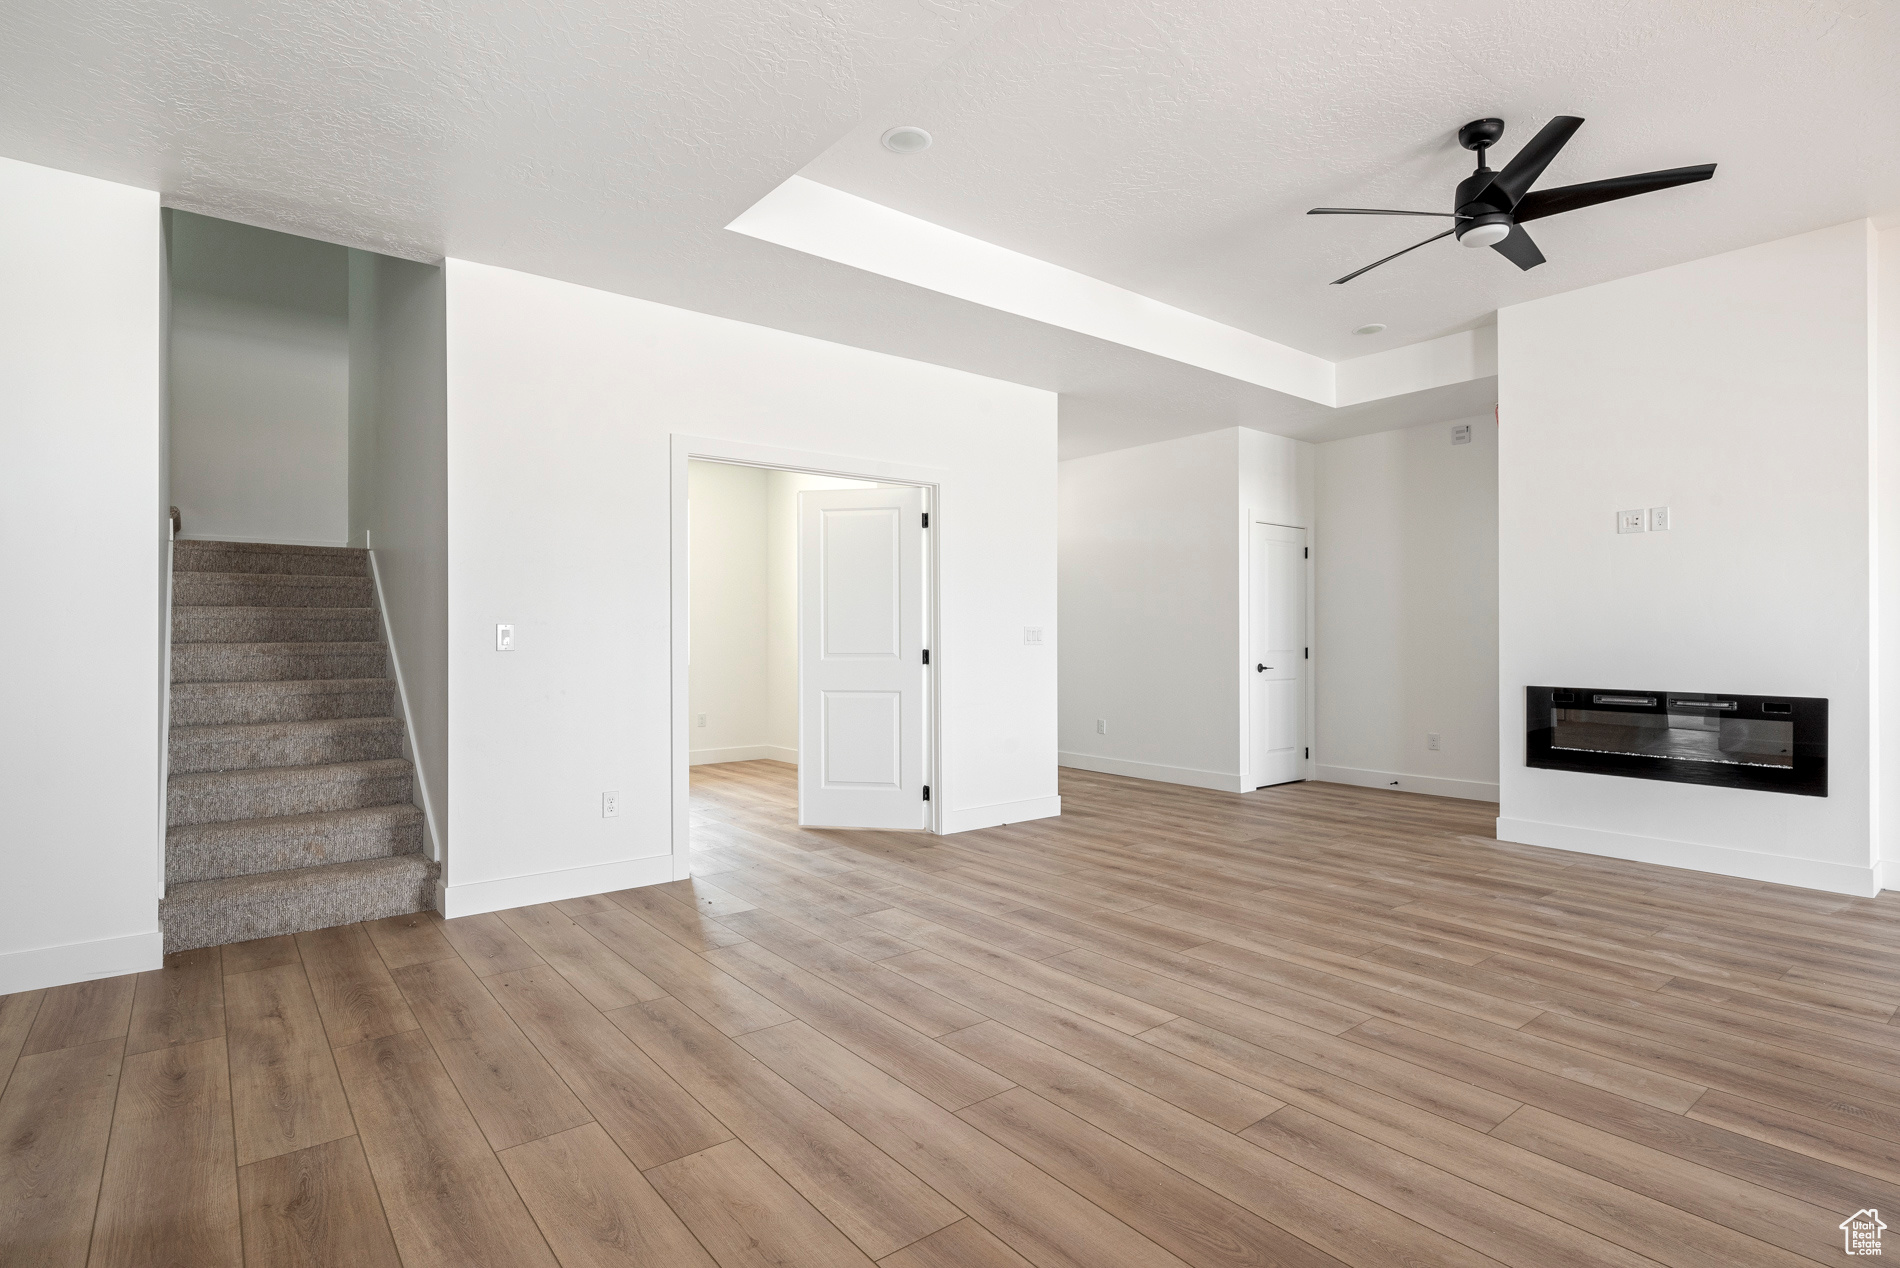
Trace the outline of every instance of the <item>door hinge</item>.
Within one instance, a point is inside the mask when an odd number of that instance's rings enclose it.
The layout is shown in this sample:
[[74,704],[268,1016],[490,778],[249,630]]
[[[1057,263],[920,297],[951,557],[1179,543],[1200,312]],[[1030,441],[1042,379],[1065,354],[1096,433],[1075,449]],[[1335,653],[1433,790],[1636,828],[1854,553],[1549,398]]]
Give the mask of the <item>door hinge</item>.
[[1303,649],[1304,654],[1302,659],[1310,659],[1310,647]]
[[925,511],[922,515],[922,527],[927,528],[929,527],[929,513]]
[[922,663],[926,665],[930,665],[930,653],[929,649],[923,649],[922,656]]
[[1310,547],[1303,547],[1303,558],[1310,558]]
[[923,800],[927,802],[931,800],[930,786],[926,785],[923,788]]
[[1310,747],[1305,747],[1304,752],[1305,758],[1310,759]]

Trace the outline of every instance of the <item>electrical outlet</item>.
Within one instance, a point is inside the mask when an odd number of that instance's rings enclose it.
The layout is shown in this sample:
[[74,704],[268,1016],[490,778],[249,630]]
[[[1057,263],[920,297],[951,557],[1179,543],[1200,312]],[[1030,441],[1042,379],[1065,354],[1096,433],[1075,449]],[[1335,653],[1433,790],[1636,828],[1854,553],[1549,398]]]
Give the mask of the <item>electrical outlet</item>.
[[1023,627],[1023,641],[1025,645],[1040,646],[1043,642],[1043,627]]
[[497,624],[496,629],[496,651],[506,652],[514,650],[515,634],[515,627],[511,624]]
[[604,792],[601,798],[601,814],[603,818],[610,818],[617,817],[618,813],[619,794],[615,792]]
[[1107,735],[1107,725],[1105,719],[1097,719],[1095,725],[1095,731],[1097,735]]
[[1639,533],[1645,532],[1645,512],[1641,508],[1637,509],[1619,511],[1617,517],[1617,530],[1618,534]]
[[1648,529],[1652,532],[1668,531],[1670,527],[1670,508],[1666,506],[1648,508]]
[[698,713],[696,716],[696,727],[704,729],[707,725],[708,714],[704,713]]
[[1441,751],[1441,738],[1439,733],[1427,733],[1427,749],[1430,751]]

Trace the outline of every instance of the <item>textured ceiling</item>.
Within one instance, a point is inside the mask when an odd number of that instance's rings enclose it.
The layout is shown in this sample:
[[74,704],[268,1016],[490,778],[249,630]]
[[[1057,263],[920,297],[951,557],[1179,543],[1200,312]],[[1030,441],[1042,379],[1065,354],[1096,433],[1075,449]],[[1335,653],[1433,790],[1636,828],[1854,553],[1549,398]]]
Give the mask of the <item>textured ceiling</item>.
[[[0,155],[160,190],[168,205],[396,254],[487,262],[1061,391],[1064,452],[1078,453],[1236,424],[1318,438],[1487,410],[1484,382],[1341,412],[728,232],[722,226],[796,172],[1305,349],[1338,358],[1483,322],[1496,305],[1895,207],[1891,0],[1629,5],[1610,0],[1428,0],[1423,4],[1065,0],[776,0],[46,0],[0,7]],[[1406,223],[1298,217],[1310,202],[1440,203],[1464,166],[1448,135],[1466,117],[1499,112],[1513,123],[1505,150],[1558,110],[1591,116],[1554,176],[1567,180],[1712,158],[1724,163],[1715,183],[1550,222],[1538,233],[1554,263],[1520,279],[1490,252],[1423,251],[1348,289],[1322,283],[1411,239]],[[907,160],[875,148],[875,135],[897,121],[931,127],[937,147]],[[1348,342],[1339,332],[1368,319],[1393,323],[1387,336]]]
[[[802,172],[806,177],[1336,361],[1478,325],[1506,305],[1856,218],[1900,211],[1900,8],[1890,0],[1537,0],[1429,0],[1316,4],[1308,0],[1024,0],[893,106],[866,121]],[[1710,161],[1720,163],[1714,181],[1548,219],[1533,227],[1550,263],[1523,273],[1492,251],[1465,251],[1446,239],[1340,288],[1328,281],[1441,230],[1432,221],[1303,216],[1315,204],[1449,211],[1454,187],[1474,166],[1454,135],[1464,121],[1494,115],[1508,122],[1494,168],[1559,112],[1588,120],[1541,182],[1547,186]],[[919,156],[892,156],[876,144],[881,130],[901,121],[930,129],[936,145]],[[1369,321],[1389,324],[1384,336],[1354,338],[1350,330]]]

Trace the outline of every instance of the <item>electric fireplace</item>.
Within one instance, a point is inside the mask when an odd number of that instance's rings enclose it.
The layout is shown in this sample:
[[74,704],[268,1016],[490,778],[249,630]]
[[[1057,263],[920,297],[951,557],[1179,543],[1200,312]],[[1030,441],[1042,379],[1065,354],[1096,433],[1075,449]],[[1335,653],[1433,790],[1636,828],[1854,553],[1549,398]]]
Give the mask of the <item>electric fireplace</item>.
[[1531,686],[1527,689],[1527,766],[1816,796],[1827,796],[1827,700],[1823,698],[1596,688]]

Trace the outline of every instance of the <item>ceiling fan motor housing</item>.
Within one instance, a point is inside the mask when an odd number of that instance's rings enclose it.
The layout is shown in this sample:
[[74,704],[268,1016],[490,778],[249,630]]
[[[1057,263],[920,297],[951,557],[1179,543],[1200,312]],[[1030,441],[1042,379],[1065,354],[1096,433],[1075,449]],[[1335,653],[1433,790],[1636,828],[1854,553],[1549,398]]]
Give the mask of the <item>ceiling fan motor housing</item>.
[[[1498,174],[1483,163],[1481,150],[1480,164],[1472,174],[1459,184],[1454,197],[1454,211],[1459,218],[1454,227],[1456,238],[1461,245],[1474,248],[1494,245],[1509,235],[1513,222],[1508,213],[1508,205],[1499,206],[1494,184]],[[1471,124],[1461,134],[1461,140],[1465,139],[1464,133],[1479,125]],[[1478,123],[1490,123],[1496,121],[1485,120]]]

